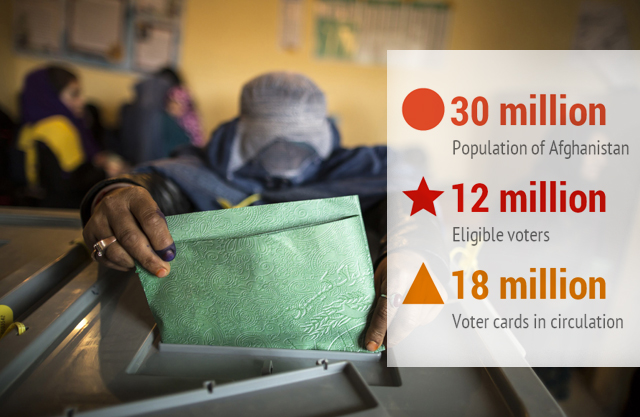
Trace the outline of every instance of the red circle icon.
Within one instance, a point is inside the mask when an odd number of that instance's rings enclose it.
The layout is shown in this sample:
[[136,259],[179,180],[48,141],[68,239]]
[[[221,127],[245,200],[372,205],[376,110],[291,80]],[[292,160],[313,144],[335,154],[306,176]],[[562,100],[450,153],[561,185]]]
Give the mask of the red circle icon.
[[425,88],[420,88],[413,91],[407,95],[403,103],[402,109],[403,117],[408,124],[415,129],[423,131],[432,129],[438,125],[443,118],[445,109],[443,100],[435,91]]

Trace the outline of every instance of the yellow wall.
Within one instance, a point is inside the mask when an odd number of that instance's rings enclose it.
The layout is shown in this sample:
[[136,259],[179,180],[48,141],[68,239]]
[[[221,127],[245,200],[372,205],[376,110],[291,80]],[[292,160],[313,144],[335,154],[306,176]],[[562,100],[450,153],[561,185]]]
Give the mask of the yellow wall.
[[[327,94],[331,114],[338,115],[345,145],[384,143],[386,139],[386,68],[317,60],[313,55],[313,0],[305,0],[304,47],[295,54],[280,50],[277,43],[278,25],[278,0],[188,0],[185,12],[181,68],[199,106],[206,131],[211,131],[218,123],[237,115],[239,89],[245,81],[265,71],[283,69],[303,72],[316,81]],[[567,49],[571,46],[581,0],[451,0],[454,11],[449,44],[452,49]],[[0,104],[16,115],[15,101],[25,74],[46,61],[13,54],[10,43],[11,0],[0,0]],[[107,122],[116,123],[118,106],[131,97],[131,87],[137,78],[136,74],[109,71],[88,67],[78,67],[87,96],[103,106]],[[627,14],[633,48],[640,48],[640,2],[632,0],[609,1],[622,4]]]
[[12,54],[10,41],[11,37],[11,14],[8,10],[7,4],[9,0],[0,0],[0,106],[6,108],[11,107],[11,110],[15,110],[12,104],[12,100],[10,96],[14,90],[13,81],[14,75],[13,70],[15,59]]

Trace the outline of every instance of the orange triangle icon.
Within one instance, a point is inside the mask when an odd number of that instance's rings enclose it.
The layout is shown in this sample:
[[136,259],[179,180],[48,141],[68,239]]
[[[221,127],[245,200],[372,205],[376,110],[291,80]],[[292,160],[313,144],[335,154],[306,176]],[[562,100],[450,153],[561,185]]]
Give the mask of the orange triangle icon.
[[435,285],[429,272],[424,263],[423,263],[402,304],[444,304],[444,303]]

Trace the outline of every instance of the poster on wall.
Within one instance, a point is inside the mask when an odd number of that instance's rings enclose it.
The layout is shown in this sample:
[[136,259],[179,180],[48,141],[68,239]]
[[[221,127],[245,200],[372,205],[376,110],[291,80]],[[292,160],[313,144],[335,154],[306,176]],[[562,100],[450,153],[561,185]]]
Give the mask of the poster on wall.
[[123,27],[126,4],[120,0],[72,0],[69,4],[69,23],[68,28],[69,48],[74,51],[87,53],[104,59],[110,62],[121,62],[124,58],[124,32]]
[[151,16],[166,18],[171,18],[176,17],[180,14],[181,8],[181,0],[136,0],[135,5],[135,9],[136,13]]
[[280,47],[285,50],[293,51],[299,49],[302,44],[303,7],[304,5],[304,0],[280,0]]
[[135,68],[144,71],[153,71],[171,64],[174,60],[174,56],[175,50],[174,45],[176,36],[171,26],[157,23],[147,22],[139,22],[136,27],[134,50],[134,62]]
[[450,8],[446,4],[413,2],[383,2],[372,0],[363,1],[329,0],[318,0],[315,7],[316,55],[322,59],[334,59],[351,61],[363,64],[386,64],[387,50],[434,50],[446,49],[446,44],[449,24]]
[[64,27],[64,0],[23,0],[14,2],[14,22],[13,26],[14,34],[14,40],[16,47],[21,50],[26,50],[43,53],[55,53],[59,52],[62,46],[62,42]]
[[104,67],[112,69],[152,72],[166,65],[176,66],[179,60],[181,17],[185,0],[14,0],[14,21],[13,30],[14,46],[17,52],[42,57]]

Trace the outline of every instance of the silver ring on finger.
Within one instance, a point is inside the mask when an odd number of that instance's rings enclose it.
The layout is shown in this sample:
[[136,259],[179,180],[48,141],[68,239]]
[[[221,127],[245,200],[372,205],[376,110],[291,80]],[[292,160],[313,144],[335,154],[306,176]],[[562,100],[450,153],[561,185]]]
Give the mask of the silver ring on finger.
[[112,244],[116,242],[115,236],[111,236],[101,240],[97,242],[93,245],[93,250],[91,256],[94,261],[98,261],[98,259],[104,257],[105,252],[108,247]]

